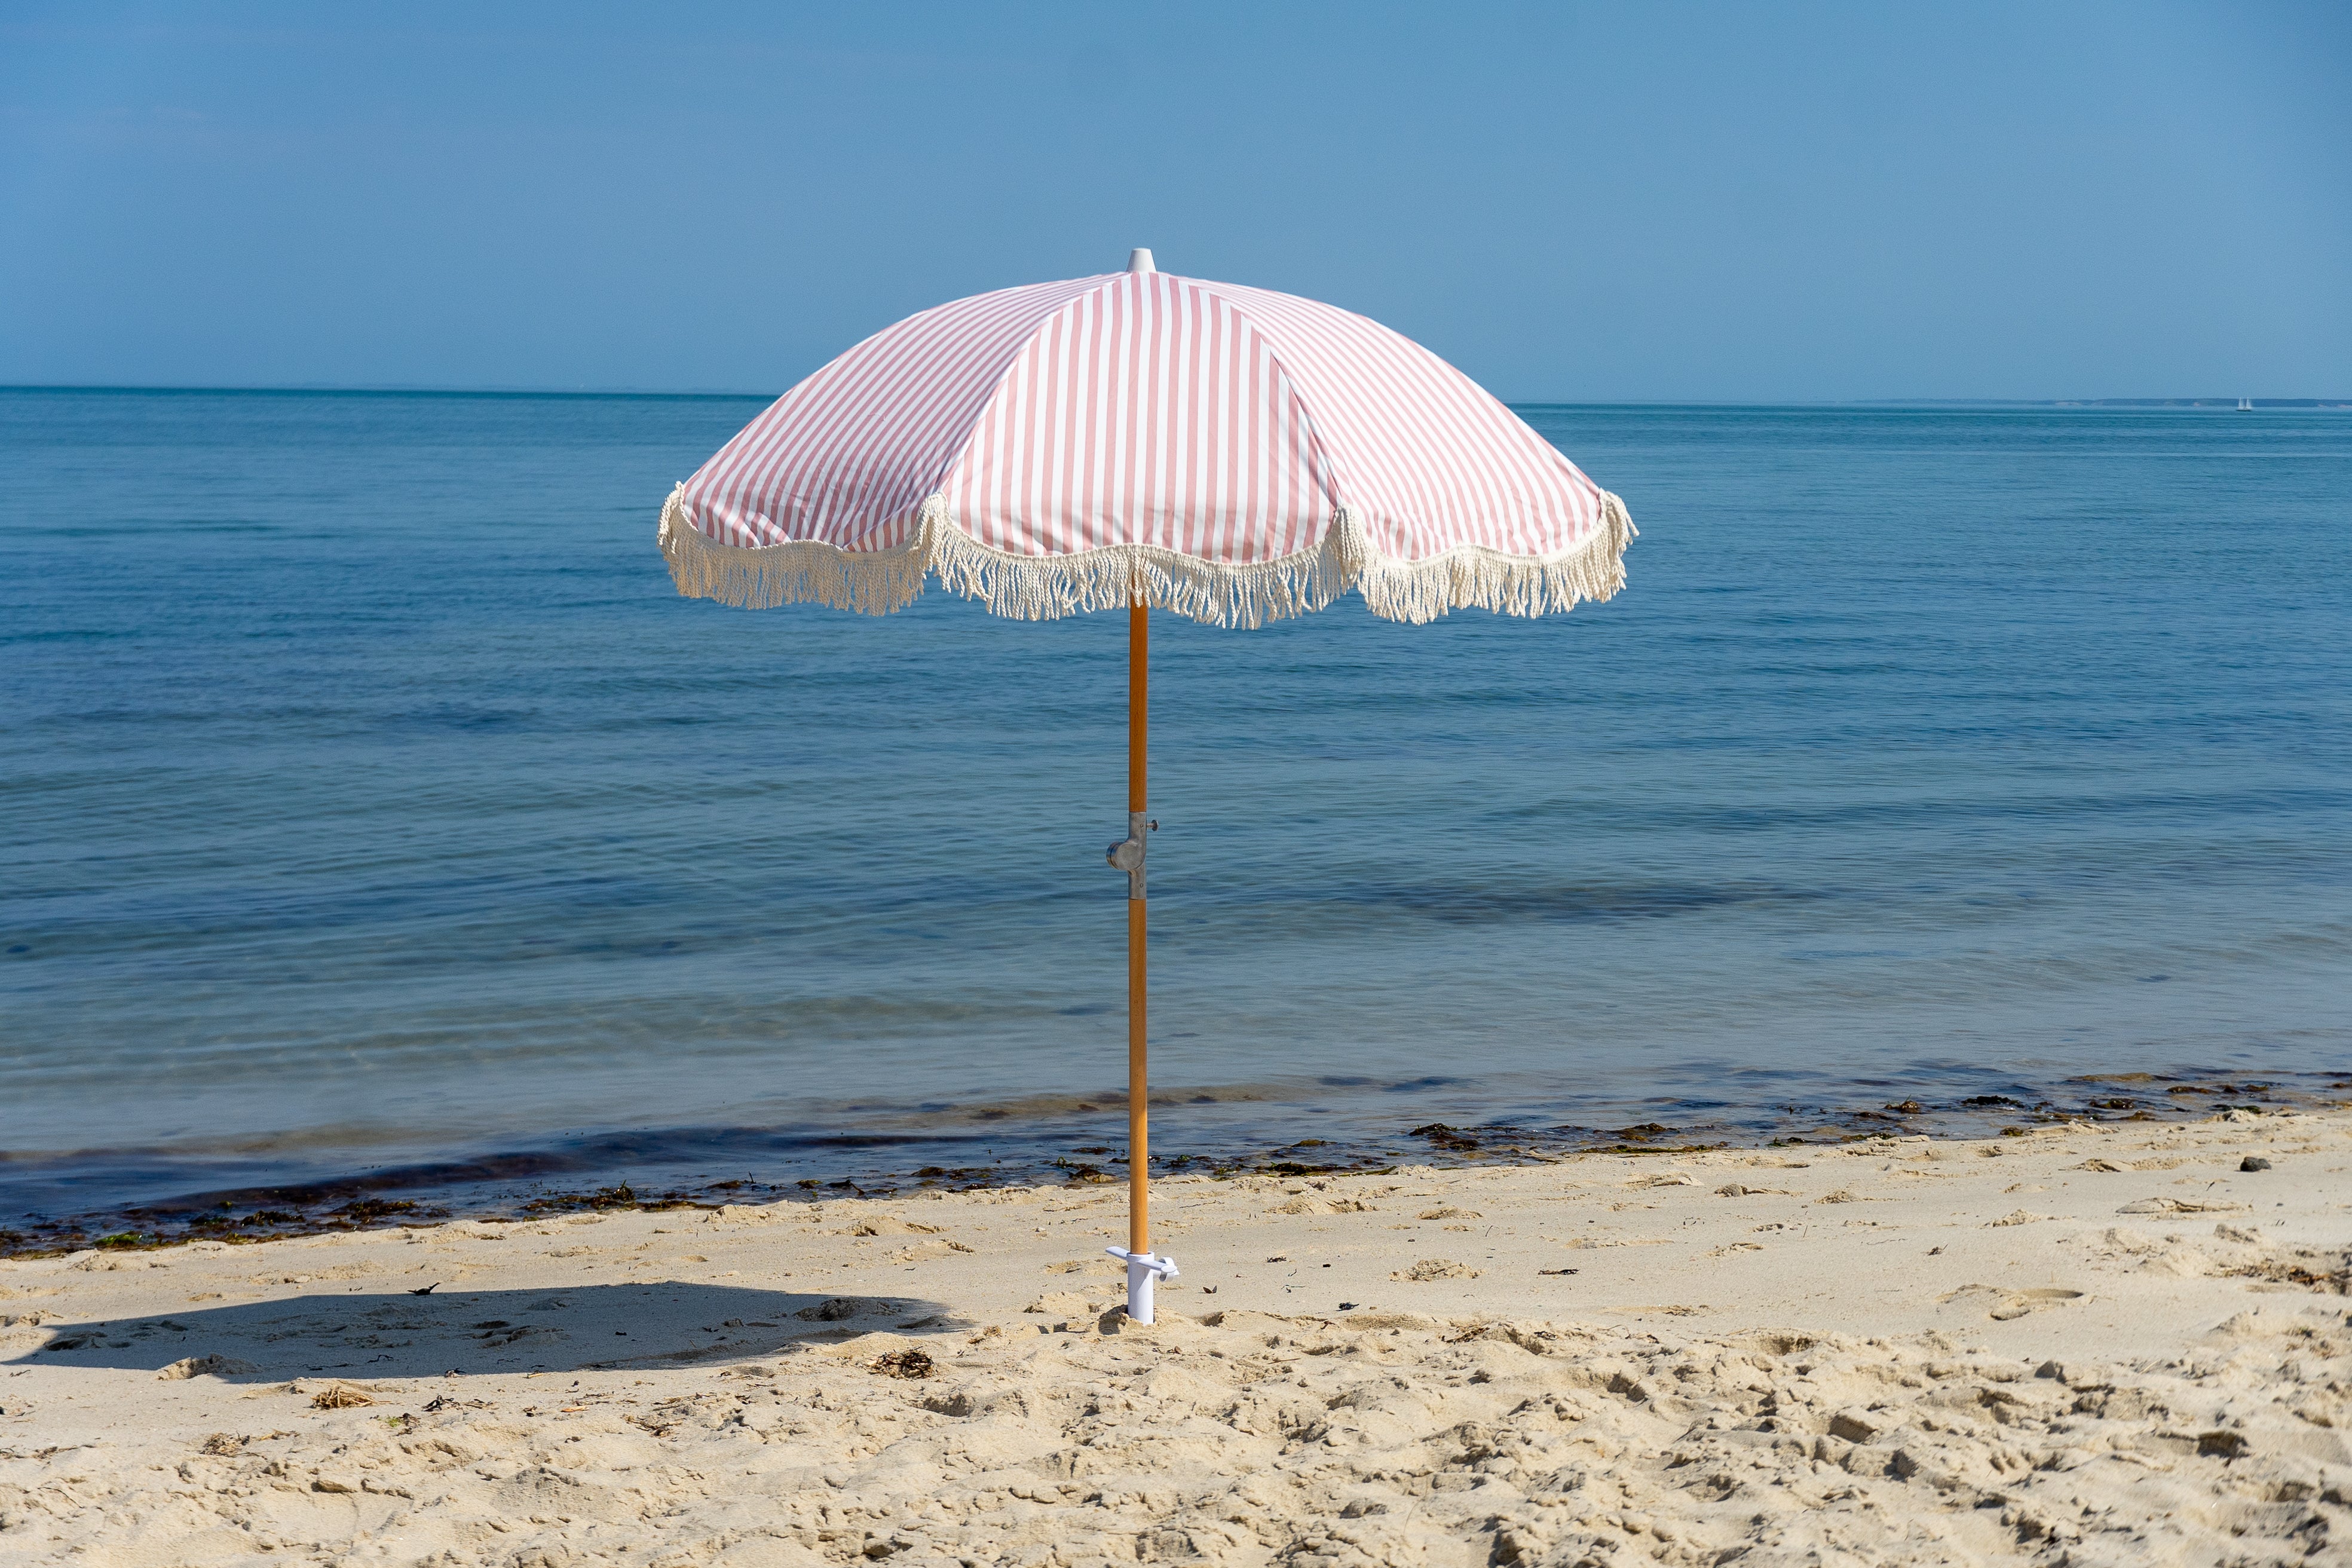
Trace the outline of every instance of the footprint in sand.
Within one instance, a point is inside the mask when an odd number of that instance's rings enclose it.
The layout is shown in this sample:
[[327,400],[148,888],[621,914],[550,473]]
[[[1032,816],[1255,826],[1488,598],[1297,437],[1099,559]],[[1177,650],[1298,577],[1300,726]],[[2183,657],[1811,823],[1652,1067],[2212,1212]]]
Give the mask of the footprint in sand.
[[1992,1321],[2005,1321],[2021,1318],[2031,1312],[2081,1299],[2084,1292],[2060,1288],[2044,1288],[2012,1289],[1971,1283],[1937,1299],[1942,1304],[1958,1304],[1965,1308],[1982,1307]]

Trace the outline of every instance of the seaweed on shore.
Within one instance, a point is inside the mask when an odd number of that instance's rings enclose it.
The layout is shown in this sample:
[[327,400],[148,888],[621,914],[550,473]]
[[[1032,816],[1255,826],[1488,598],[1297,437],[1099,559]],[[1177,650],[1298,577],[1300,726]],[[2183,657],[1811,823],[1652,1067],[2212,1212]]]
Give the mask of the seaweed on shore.
[[[565,1214],[713,1208],[730,1203],[893,1196],[906,1187],[966,1190],[1058,1181],[1077,1185],[1118,1184],[1125,1173],[1114,1144],[1062,1145],[1092,1160],[1034,1153],[969,1168],[928,1163],[910,1172],[867,1168],[850,1174],[749,1174],[646,1193],[626,1180],[573,1190],[494,1188],[483,1176],[498,1161],[464,1163],[433,1169],[441,1203],[384,1195],[382,1176],[299,1187],[251,1188],[68,1216],[26,1216],[0,1230],[0,1258],[55,1257],[89,1250],[140,1251],[205,1242],[242,1247],[278,1238],[436,1223],[458,1216],[507,1225]],[[1933,1104],[1902,1098],[1874,1108],[1779,1105],[1775,1118],[1708,1117],[1710,1107],[1677,1101],[1679,1127],[1651,1120],[1619,1126],[1422,1123],[1402,1131],[1438,1163],[1506,1165],[1553,1161],[1580,1152],[1638,1157],[1696,1153],[1735,1146],[1792,1147],[1923,1136],[2021,1137],[2035,1124],[2198,1120],[2249,1112],[2270,1115],[2301,1105],[2352,1110],[2338,1095],[2352,1084],[2339,1074],[2314,1074],[2290,1086],[2124,1073],[2068,1079],[2056,1099],[2038,1098],[2024,1085]],[[1276,1147],[1197,1147],[1153,1161],[1162,1173],[1198,1173],[1221,1180],[1252,1174],[1282,1178],[1392,1172],[1402,1157],[1396,1131],[1344,1141],[1308,1137]]]
[[[534,1215],[567,1212],[631,1210],[656,1211],[703,1205],[689,1194],[674,1191],[656,1197],[640,1196],[626,1182],[616,1185],[595,1189],[590,1192],[544,1194],[520,1205],[524,1214]],[[730,1181],[723,1185],[728,1191],[739,1188],[744,1184]]]

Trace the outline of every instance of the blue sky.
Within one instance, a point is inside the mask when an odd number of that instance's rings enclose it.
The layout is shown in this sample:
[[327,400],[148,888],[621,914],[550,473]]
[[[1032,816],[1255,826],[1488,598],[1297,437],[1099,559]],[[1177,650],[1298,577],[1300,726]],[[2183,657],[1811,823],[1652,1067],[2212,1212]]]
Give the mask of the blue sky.
[[868,331],[943,298],[1116,268],[1145,243],[1166,269],[1287,289],[1360,310],[1430,344],[1507,399],[1619,401],[2352,394],[2352,5],[2285,4],[1177,5],[117,5],[0,6],[0,383],[780,390]]

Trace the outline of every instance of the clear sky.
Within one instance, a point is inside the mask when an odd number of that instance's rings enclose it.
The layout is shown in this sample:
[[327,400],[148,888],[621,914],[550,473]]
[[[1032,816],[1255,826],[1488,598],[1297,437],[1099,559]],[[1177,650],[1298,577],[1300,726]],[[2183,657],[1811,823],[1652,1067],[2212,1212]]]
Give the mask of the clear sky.
[[2230,3],[1442,5],[831,3],[827,5],[0,4],[0,383],[781,390],[866,332],[944,298],[1112,268],[1149,244],[1164,269],[1286,289],[1358,309],[1429,344],[1507,399],[1605,401],[2352,394],[2352,4]]

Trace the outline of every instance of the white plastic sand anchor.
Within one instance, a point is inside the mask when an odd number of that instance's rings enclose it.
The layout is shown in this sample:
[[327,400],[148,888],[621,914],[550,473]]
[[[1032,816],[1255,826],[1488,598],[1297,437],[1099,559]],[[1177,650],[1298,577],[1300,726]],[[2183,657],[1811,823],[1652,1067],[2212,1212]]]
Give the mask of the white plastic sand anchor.
[[1142,1326],[1153,1323],[1153,1292],[1158,1279],[1176,1279],[1180,1272],[1174,1259],[1148,1253],[1135,1253],[1120,1247],[1106,1247],[1107,1254],[1123,1260],[1127,1264],[1128,1320]]

